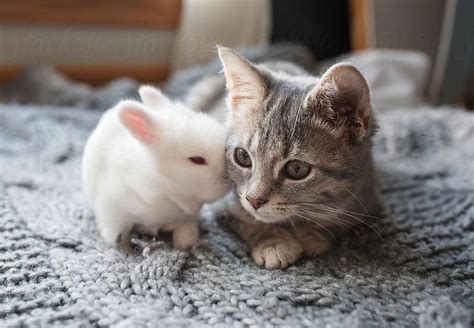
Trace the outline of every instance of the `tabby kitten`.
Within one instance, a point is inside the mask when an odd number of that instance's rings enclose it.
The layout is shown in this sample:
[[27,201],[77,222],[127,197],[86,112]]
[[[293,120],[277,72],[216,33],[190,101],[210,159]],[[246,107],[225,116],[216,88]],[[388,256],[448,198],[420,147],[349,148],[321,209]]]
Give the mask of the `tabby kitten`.
[[283,268],[293,263],[303,256],[315,256],[330,249],[337,227],[348,227],[364,220],[365,216],[357,213],[372,214],[378,210],[373,161],[371,152],[375,123],[370,104],[369,88],[364,78],[358,70],[349,64],[343,63],[332,66],[320,79],[289,67],[270,69],[264,65],[254,65],[229,48],[218,47],[228,90],[227,105],[229,112],[227,123],[229,132],[226,148],[227,173],[235,186],[235,192],[228,197],[225,207],[228,224],[251,248],[253,258],[257,264],[270,268]]

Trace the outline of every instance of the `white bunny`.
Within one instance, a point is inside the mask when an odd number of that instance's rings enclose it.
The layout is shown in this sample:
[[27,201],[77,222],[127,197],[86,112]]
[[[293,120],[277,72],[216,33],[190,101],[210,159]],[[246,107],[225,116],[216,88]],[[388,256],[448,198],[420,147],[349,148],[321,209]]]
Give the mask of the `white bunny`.
[[138,226],[146,231],[156,231],[161,228],[172,230],[173,245],[177,248],[185,249],[194,245],[199,239],[197,215],[203,203],[213,201],[224,195],[229,186],[226,176],[224,159],[226,132],[225,127],[206,114],[195,112],[180,103],[171,101],[158,90],[149,86],[142,86],[139,91],[143,104],[135,101],[123,101],[105,113],[87,142],[83,155],[82,174],[84,191],[95,212],[100,233],[108,245],[117,247],[125,251],[131,251],[130,234],[133,227]]

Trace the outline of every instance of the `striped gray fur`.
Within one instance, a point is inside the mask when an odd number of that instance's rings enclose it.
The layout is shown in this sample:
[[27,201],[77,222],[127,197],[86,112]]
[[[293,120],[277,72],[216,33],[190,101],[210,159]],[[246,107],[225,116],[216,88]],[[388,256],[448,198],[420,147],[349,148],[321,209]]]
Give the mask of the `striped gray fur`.
[[[188,99],[200,99],[200,102],[186,103],[198,110],[207,111],[227,124],[229,131],[226,153],[227,172],[235,187],[228,210],[223,210],[223,216],[234,217],[235,220],[225,220],[253,248],[253,257],[259,263],[255,249],[268,239],[278,240],[278,233],[287,237],[281,238],[293,244],[287,261],[271,264],[261,261],[264,266],[284,267],[304,255],[312,256],[327,251],[334,235],[345,236],[344,231],[360,224],[371,225],[370,216],[379,215],[381,207],[377,196],[375,172],[372,156],[372,139],[376,129],[375,119],[368,101],[364,110],[358,103],[369,97],[360,94],[366,89],[341,84],[338,79],[344,78],[346,66],[333,69],[335,77],[326,77],[328,83],[308,73],[296,65],[285,62],[266,62],[256,65],[251,64],[228,48],[227,55],[220,55],[224,65],[225,79],[210,75],[197,83],[190,91]],[[295,159],[311,165],[313,173],[301,181],[289,181],[282,172],[289,161]],[[236,148],[244,148],[252,159],[252,169],[242,168],[235,160]],[[266,236],[252,232],[268,230],[268,225],[260,226],[261,222],[278,226],[290,224],[288,231],[279,230]],[[255,211],[249,204],[248,197],[267,201]],[[311,238],[304,240],[299,237],[297,230],[317,230]],[[366,131],[361,132],[363,121],[357,117],[364,111],[368,113]],[[355,79],[349,81],[367,85],[358,71]],[[242,109],[243,105],[233,103],[235,97],[251,104]],[[238,84],[242,82],[247,93],[238,94]],[[331,81],[337,81],[345,90],[332,86]],[[229,94],[223,92],[226,77]],[[254,95],[259,99],[258,103],[251,103]],[[246,86],[247,80],[255,84]],[[315,242],[322,249],[316,250]]]

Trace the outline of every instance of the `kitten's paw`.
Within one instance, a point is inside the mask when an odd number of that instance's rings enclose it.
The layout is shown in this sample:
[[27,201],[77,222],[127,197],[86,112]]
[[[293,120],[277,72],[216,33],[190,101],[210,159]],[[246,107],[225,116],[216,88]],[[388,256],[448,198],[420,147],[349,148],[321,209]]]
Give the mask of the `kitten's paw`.
[[199,228],[197,222],[192,222],[188,223],[182,224],[176,226],[173,231],[173,246],[178,249],[185,250],[190,248],[197,244],[199,240]]
[[285,240],[274,239],[270,240],[265,240],[252,249],[252,256],[254,260],[258,265],[263,266],[268,269],[285,268],[289,265],[294,263],[301,257],[303,250],[301,246],[296,241],[290,240]]

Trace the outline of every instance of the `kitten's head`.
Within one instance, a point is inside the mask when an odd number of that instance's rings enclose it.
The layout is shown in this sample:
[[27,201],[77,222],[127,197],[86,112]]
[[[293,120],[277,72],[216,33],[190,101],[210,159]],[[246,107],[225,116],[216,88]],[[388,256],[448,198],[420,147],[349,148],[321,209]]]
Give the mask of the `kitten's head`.
[[371,165],[371,136],[374,126],[371,114],[368,84],[357,69],[349,64],[338,64],[333,66],[319,79],[309,76],[292,76],[270,70],[264,66],[252,64],[230,49],[219,47],[219,55],[223,65],[228,91],[227,106],[231,109],[228,121],[229,134],[226,146],[227,173],[235,185],[237,193],[244,208],[257,220],[270,223],[300,218],[312,219],[311,215],[323,206],[343,207],[346,200],[353,199],[350,194],[364,177],[367,167]]
[[202,113],[194,112],[179,102],[174,102],[169,99],[158,90],[152,87],[144,86],[139,91],[143,104],[135,101],[124,101],[119,104],[119,117],[121,122],[148,152],[155,163],[157,171],[166,182],[169,189],[175,192],[206,202],[213,201],[222,196],[228,190],[228,181],[226,177],[224,153],[226,136],[226,131],[224,126],[211,117]]

